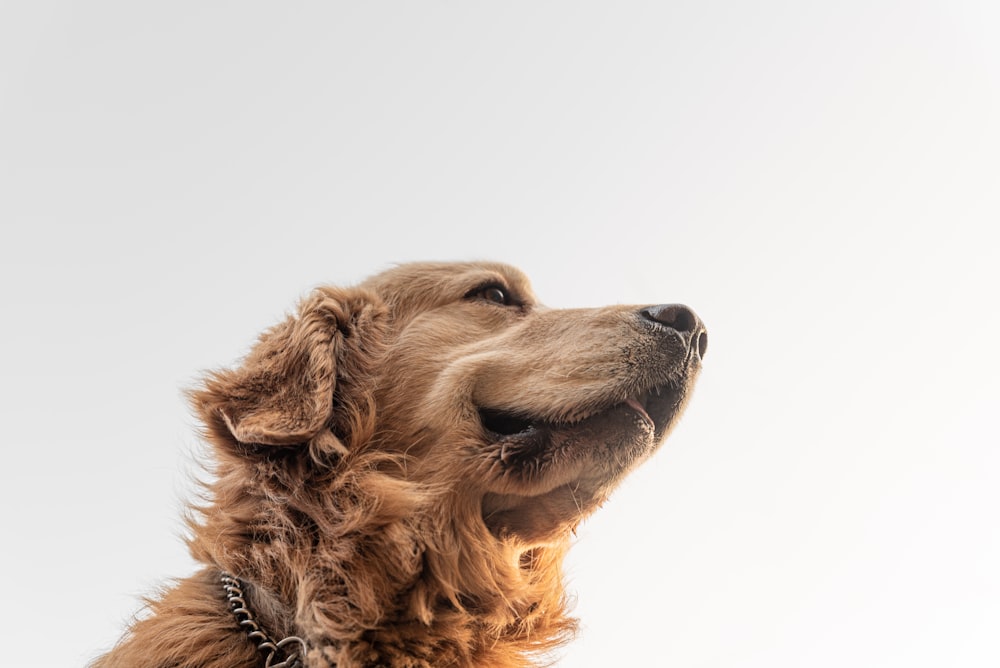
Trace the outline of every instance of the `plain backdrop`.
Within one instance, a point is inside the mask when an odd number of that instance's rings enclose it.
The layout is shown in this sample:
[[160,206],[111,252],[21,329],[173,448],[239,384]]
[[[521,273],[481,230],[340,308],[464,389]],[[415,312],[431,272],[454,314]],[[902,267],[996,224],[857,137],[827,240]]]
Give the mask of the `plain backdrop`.
[[522,266],[549,306],[686,302],[709,324],[710,343],[704,372],[690,409],[670,442],[581,529],[567,569],[583,631],[560,655],[563,667],[658,666],[685,668],[995,667],[1000,664],[1000,269],[1000,5],[992,0],[789,2],[162,2],[13,0],[0,7],[0,377],[3,663],[79,667],[117,639],[145,593],[196,568],[185,552],[181,516],[204,450],[181,394],[203,370],[232,364],[313,285],[354,283],[399,261],[492,258]]

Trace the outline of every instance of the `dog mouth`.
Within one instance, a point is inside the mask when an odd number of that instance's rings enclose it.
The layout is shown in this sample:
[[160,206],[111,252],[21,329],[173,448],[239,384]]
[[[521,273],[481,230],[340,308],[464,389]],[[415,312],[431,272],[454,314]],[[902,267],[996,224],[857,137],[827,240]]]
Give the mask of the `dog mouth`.
[[628,397],[621,401],[597,408],[588,412],[580,411],[573,420],[550,420],[540,417],[531,416],[522,412],[485,408],[478,408],[480,421],[490,441],[498,442],[528,435],[534,432],[547,431],[559,431],[572,428],[607,412],[624,409],[632,411],[653,430],[655,436],[659,437],[663,434],[677,411],[680,391],[675,383],[665,383]]
[[685,394],[683,384],[665,383],[587,410],[576,410],[572,420],[554,420],[515,411],[480,408],[479,415],[486,443],[483,456],[498,478],[511,485],[535,490],[548,488],[555,483],[570,482],[582,478],[605,480],[616,478],[653,451],[661,441],[681,411]]
[[513,411],[480,408],[479,413],[485,442],[479,452],[481,465],[488,481],[483,499],[483,519],[494,535],[515,534],[526,540],[540,539],[549,532],[571,527],[601,504],[610,492],[625,475],[654,452],[681,413],[686,400],[688,384],[682,381],[654,386],[638,393],[612,398],[602,405],[575,412],[573,420],[552,420]]

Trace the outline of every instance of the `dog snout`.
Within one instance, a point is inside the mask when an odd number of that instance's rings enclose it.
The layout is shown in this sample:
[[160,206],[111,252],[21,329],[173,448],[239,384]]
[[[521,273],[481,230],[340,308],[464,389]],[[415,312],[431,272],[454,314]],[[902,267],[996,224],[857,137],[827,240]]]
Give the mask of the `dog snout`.
[[704,358],[707,348],[707,331],[704,325],[691,308],[681,304],[662,304],[642,308],[639,314],[648,320],[678,332],[685,344],[691,347],[700,358]]

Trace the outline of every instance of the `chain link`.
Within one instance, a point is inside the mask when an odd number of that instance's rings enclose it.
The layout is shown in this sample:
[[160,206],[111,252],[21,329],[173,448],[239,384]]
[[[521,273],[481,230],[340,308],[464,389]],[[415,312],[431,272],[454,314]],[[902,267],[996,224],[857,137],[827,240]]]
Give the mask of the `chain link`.
[[[230,610],[236,618],[241,628],[246,632],[249,639],[257,644],[258,651],[265,653],[265,668],[302,668],[302,658],[307,650],[304,640],[296,636],[289,636],[277,642],[273,641],[261,627],[248,607],[244,597],[242,582],[238,578],[227,573],[222,573],[220,580],[227,597]],[[290,651],[290,645],[298,644],[298,651]],[[281,661],[275,662],[276,658],[284,657]]]

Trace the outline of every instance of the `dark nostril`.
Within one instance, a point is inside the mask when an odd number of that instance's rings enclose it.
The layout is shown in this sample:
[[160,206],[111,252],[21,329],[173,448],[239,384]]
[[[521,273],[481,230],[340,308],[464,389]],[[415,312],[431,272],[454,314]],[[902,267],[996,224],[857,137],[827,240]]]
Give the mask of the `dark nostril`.
[[707,332],[701,322],[691,309],[681,304],[662,304],[643,308],[640,312],[642,316],[652,321],[675,330],[681,334],[687,345],[693,347],[699,358],[703,358],[707,350]]
[[644,317],[684,333],[693,333],[698,326],[698,319],[691,309],[683,305],[677,304],[665,304],[644,308],[641,312]]

